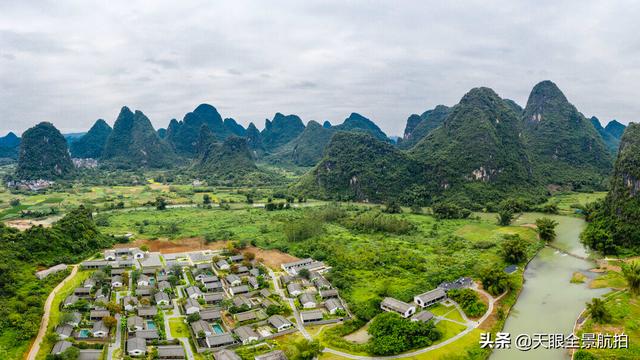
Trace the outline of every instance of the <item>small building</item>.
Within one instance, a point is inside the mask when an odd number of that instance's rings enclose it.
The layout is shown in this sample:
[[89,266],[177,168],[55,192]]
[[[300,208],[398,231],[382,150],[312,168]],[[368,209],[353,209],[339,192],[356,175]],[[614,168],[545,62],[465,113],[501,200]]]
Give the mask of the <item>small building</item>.
[[202,297],[202,292],[198,287],[192,286],[190,286],[185,289],[185,293],[186,292],[188,298],[193,299],[197,299],[201,297]]
[[202,320],[198,320],[191,323],[191,327],[193,332],[196,336],[197,337],[205,337],[210,336],[214,334],[213,330],[210,325],[210,324]]
[[332,298],[336,298],[340,295],[338,295],[338,291],[334,289],[329,289],[327,290],[320,290],[319,293],[320,297],[324,299]]
[[230,269],[230,265],[229,264],[226,260],[223,259],[216,262],[216,267],[221,270],[228,270]]
[[131,356],[138,356],[145,355],[146,353],[146,340],[141,338],[136,337],[132,337],[127,340],[127,353]]
[[107,316],[110,316],[110,312],[108,310],[104,310],[96,309],[90,311],[90,320],[96,321],[101,319]]
[[60,324],[62,325],[58,325],[55,329],[56,334],[58,335],[60,339],[64,339],[63,340],[68,338],[72,335],[74,328],[72,325],[68,324]]
[[131,253],[135,259],[139,260],[144,259],[145,255],[145,252],[137,248],[133,248],[131,251]]
[[170,298],[168,294],[162,291],[158,291],[154,296],[155,301],[157,305],[162,306],[166,306],[170,304]]
[[251,327],[247,326],[241,326],[237,328],[232,331],[238,336],[243,345],[246,345],[259,340],[261,338],[260,337]]
[[267,298],[271,296],[272,294],[270,290],[265,288],[259,291],[259,293],[262,297]]
[[108,261],[115,261],[116,259],[116,255],[114,250],[105,250],[104,253],[104,259]]
[[219,292],[223,291],[223,287],[221,282],[217,281],[215,282],[209,282],[204,284],[204,286],[207,292]]
[[280,315],[272,315],[272,316],[268,318],[268,322],[279,332],[283,331],[292,327],[294,325],[288,320]]
[[80,349],[79,354],[78,360],[100,360],[102,357],[102,350],[94,349]]
[[444,290],[440,288],[437,288],[432,290],[416,296],[414,298],[414,302],[421,307],[427,307],[433,305],[442,301],[447,298],[446,294]]
[[219,280],[218,276],[212,275],[203,275],[200,279],[200,281],[204,284],[214,282],[219,282]]
[[508,265],[504,270],[505,273],[510,274],[511,274],[517,271],[518,270],[518,266],[516,265]]
[[329,313],[333,315],[334,314],[339,310],[344,310],[344,306],[343,308],[341,301],[336,298],[331,298],[325,301],[325,306]]
[[297,296],[303,293],[303,290],[300,284],[294,283],[290,283],[292,284],[287,285],[287,290],[291,296]]
[[252,306],[252,305],[251,301],[244,296],[243,295],[239,295],[239,296],[233,298],[232,301],[235,307],[241,307],[244,305],[248,306],[250,309]]
[[56,355],[58,355],[62,353],[71,347],[72,347],[72,343],[68,341],[64,340],[55,343],[51,352],[51,354]]
[[79,325],[82,319],[82,315],[80,312],[76,311],[72,312],[71,313],[71,319],[66,323],[68,324],[74,327],[80,326]]
[[249,270],[249,274],[252,276],[257,277],[260,275],[260,270],[256,268],[253,268]]
[[38,271],[34,275],[40,280],[41,280],[50,275],[59,272],[63,271],[67,269],[67,265],[65,264],[59,264],[44,270]]
[[316,287],[321,290],[331,289],[331,285],[328,280],[327,281],[324,277],[318,276],[320,277],[315,278],[313,282]]
[[159,281],[157,285],[159,290],[162,291],[163,291],[166,289],[170,289],[172,288],[171,284],[167,281]]
[[248,278],[248,282],[253,288],[254,289],[258,289],[260,285],[259,284],[258,279],[255,277],[251,276]]
[[261,355],[257,355],[253,358],[256,360],[286,360],[288,359],[285,354],[282,350],[275,350]]
[[157,308],[152,306],[147,306],[149,307],[139,307],[137,310],[138,316],[145,318],[152,318],[156,316],[157,314]]
[[244,256],[241,254],[237,255],[234,255],[229,257],[228,260],[235,263],[240,262],[242,262],[244,260]]
[[111,280],[111,287],[114,288],[118,288],[123,286],[123,280],[122,276],[118,275],[114,276],[113,276]]
[[105,337],[109,334],[109,330],[106,326],[102,320],[94,322],[91,332],[92,336],[97,338],[101,338]]
[[220,320],[221,318],[221,311],[217,309],[212,309],[208,308],[210,309],[204,309],[200,311],[200,316],[202,320],[209,322],[215,322]]
[[310,310],[308,311],[302,311],[300,312],[300,316],[304,324],[305,323],[311,323],[323,320],[324,316],[322,311],[320,310]]
[[124,310],[127,311],[134,311],[138,304],[138,300],[137,297],[131,296],[126,296],[122,298],[122,302]]
[[140,274],[137,281],[137,286],[149,286],[150,282],[150,278],[146,275],[144,274]]
[[462,277],[450,282],[443,282],[437,287],[447,291],[457,289],[469,288],[472,286],[473,282],[472,278],[466,277]]
[[144,319],[139,316],[129,316],[127,319],[127,328],[132,332],[133,332],[145,329],[145,324]]
[[153,329],[146,329],[144,330],[137,330],[135,333],[135,337],[141,338],[145,340],[148,343],[154,340],[155,340],[159,339],[159,335],[157,330]]
[[386,297],[382,301],[380,306],[382,310],[390,312],[395,312],[406,318],[407,318],[414,314],[416,310],[415,306],[409,304],[396,299],[390,297]]
[[429,311],[424,310],[416,314],[412,317],[411,316],[411,321],[416,321],[427,322],[433,319],[434,318],[434,314]]
[[101,269],[105,268],[111,264],[107,261],[103,260],[89,260],[87,261],[81,262],[80,267],[83,269]]
[[317,304],[314,296],[308,293],[302,293],[299,297],[300,304],[301,304],[303,308],[307,309],[311,309],[317,307]]
[[69,307],[74,305],[79,300],[78,296],[72,294],[66,297],[63,303],[63,307]]
[[193,298],[188,298],[185,303],[184,308],[187,315],[200,312],[201,308],[201,307],[197,300],[191,299]]
[[185,352],[182,346],[178,345],[165,345],[157,347],[158,359],[176,360],[185,359]]
[[231,295],[235,295],[248,293],[249,291],[249,287],[246,285],[242,285],[238,286],[235,286],[230,288],[229,291]]
[[135,292],[136,296],[151,296],[153,288],[152,288],[148,286],[138,286]]
[[319,271],[326,268],[325,264],[320,261],[316,261],[310,258],[306,258],[295,262],[285,263],[281,265],[282,269],[291,275],[295,275],[302,269],[306,269],[310,271]]
[[208,304],[216,304],[224,300],[224,296],[222,293],[218,292],[219,293],[207,293],[203,295],[203,297],[204,301]]
[[230,286],[237,286],[241,285],[242,282],[240,277],[234,274],[230,274],[225,277],[225,279],[226,283]]
[[74,290],[74,295],[75,295],[80,298],[89,298],[90,296],[91,288],[87,287],[79,287]]
[[247,311],[245,312],[237,313],[236,312],[235,317],[238,322],[251,321],[257,319],[257,316],[255,312],[253,311]]
[[232,350],[227,349],[223,349],[214,353],[214,359],[217,360],[241,360],[241,357],[238,355]]
[[102,290],[102,288],[101,288],[97,290],[95,294],[94,302],[98,303],[102,302],[103,303],[107,303],[109,298],[109,294],[107,291],[106,295]]
[[205,340],[206,343],[209,348],[217,348],[219,347],[232,345],[236,342],[232,335],[229,333],[223,333],[223,334],[208,336]]

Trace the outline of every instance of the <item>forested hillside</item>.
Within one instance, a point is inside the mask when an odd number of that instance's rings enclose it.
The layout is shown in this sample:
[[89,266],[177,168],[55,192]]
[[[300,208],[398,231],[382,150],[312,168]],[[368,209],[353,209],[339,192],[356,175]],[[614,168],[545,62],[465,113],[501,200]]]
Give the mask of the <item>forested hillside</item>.
[[67,142],[59,131],[50,123],[46,122],[42,122],[24,132],[21,141],[16,177],[21,180],[26,179],[45,179],[52,180],[66,177],[73,173],[74,169],[67,147]]
[[99,159],[102,155],[106,143],[112,129],[103,119],[98,119],[88,132],[82,137],[72,142],[70,146],[70,152],[72,157],[77,158],[90,158]]

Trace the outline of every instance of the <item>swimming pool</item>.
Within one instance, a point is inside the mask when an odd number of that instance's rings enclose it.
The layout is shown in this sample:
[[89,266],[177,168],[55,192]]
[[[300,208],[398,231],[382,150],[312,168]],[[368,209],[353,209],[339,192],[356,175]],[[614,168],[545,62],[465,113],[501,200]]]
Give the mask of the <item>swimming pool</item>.
[[77,338],[85,339],[83,338],[89,338],[91,335],[91,333],[89,329],[81,329],[78,331]]
[[220,324],[217,323],[212,326],[212,327],[214,331],[216,334],[220,334],[224,333],[224,331]]
[[152,320],[148,320],[146,321],[147,329],[150,330],[154,330],[156,329],[156,325],[154,321]]

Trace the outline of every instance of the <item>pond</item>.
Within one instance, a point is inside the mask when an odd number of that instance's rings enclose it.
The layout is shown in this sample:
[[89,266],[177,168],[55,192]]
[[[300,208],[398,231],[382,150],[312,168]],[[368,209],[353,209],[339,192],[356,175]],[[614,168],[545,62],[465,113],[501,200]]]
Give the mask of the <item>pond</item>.
[[[507,320],[503,331],[511,334],[512,343],[518,334],[527,334],[531,336],[537,333],[561,333],[566,336],[572,332],[575,321],[587,302],[608,292],[608,289],[589,289],[587,284],[571,284],[570,280],[574,272],[580,271],[593,278],[593,274],[586,272],[595,266],[593,262],[567,255],[549,247],[544,247],[528,265],[524,274],[525,281],[520,295]],[[579,241],[579,235],[586,224],[581,218],[528,213],[515,220],[514,225],[535,223],[535,219],[544,216],[552,218],[559,223],[556,229],[557,237],[553,245],[575,255],[584,256],[589,254]],[[513,348],[506,350],[495,350],[491,356],[492,360],[530,359],[570,359],[569,351],[559,349],[550,350],[541,347],[531,351],[521,351]]]
[[212,327],[215,333],[218,334],[223,334],[224,332],[224,331],[221,325],[217,323],[215,323]]

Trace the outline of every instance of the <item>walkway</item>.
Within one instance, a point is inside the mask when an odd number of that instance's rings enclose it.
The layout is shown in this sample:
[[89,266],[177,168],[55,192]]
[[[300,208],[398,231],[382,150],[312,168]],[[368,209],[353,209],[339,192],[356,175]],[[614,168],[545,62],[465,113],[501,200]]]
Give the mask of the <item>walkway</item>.
[[166,313],[168,312],[164,312],[164,322],[165,332],[167,340],[171,340],[176,339],[180,341],[186,353],[188,360],[194,360],[195,358],[194,354],[189,341],[189,338],[187,337],[174,338],[171,333],[169,319],[176,318],[182,318],[184,317],[180,314],[180,310],[178,304],[178,300],[181,296],[183,287],[188,286],[189,282],[187,275],[183,272],[183,277],[188,284],[184,286],[177,286],[176,293],[178,294],[178,298],[173,299],[172,300],[173,307],[171,316]]
[[73,265],[71,273],[62,281],[54,288],[47,298],[44,305],[44,311],[41,322],[39,331],[32,345],[26,358],[28,360],[34,360],[36,356],[39,351],[41,343],[46,333],[49,321],[52,303],[57,293],[69,280],[75,276],[78,270],[78,265]]
[[306,331],[299,313],[295,305],[294,299],[288,298],[283,290],[279,285],[278,279],[275,273],[272,269],[269,269],[269,273],[273,281],[276,292],[282,299],[287,300],[296,320],[296,327],[302,334],[307,340],[312,340],[311,335]]

